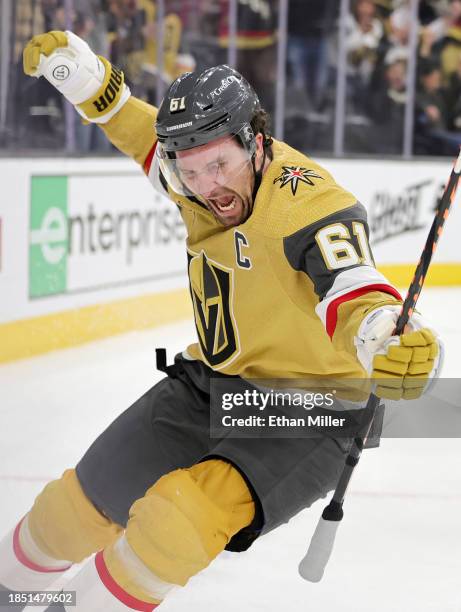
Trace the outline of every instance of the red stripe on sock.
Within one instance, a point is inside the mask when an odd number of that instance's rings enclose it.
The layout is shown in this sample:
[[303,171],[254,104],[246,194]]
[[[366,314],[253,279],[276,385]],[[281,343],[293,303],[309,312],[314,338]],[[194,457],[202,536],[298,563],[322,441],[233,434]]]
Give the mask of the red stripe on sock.
[[95,564],[99,576],[104,585],[114,597],[131,609],[143,612],[150,612],[159,606],[159,605],[143,601],[131,595],[122,588],[113,578],[110,574],[105,562],[102,550],[95,555]]
[[356,290],[354,290],[341,296],[334,300],[328,305],[326,317],[326,330],[330,338],[332,339],[337,324],[338,312],[339,306],[343,303],[354,299],[372,291],[379,291],[390,294],[398,299],[403,301],[398,291],[392,286],[385,284],[371,284]]
[[46,573],[61,573],[68,570],[71,566],[71,565],[61,568],[48,568],[37,564],[28,559],[28,558],[22,549],[20,543],[19,535],[21,526],[24,520],[24,517],[17,525],[14,531],[13,536],[13,547],[14,553],[18,561],[27,568],[37,572]]

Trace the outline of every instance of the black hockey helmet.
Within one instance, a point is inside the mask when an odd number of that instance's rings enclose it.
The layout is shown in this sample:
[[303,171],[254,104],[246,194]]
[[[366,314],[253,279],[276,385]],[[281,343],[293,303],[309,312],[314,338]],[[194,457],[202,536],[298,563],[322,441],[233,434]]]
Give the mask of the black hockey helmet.
[[160,107],[155,127],[161,148],[167,153],[191,148],[205,144],[226,135],[235,135],[239,137],[244,147],[253,155],[255,148],[255,136],[250,124],[255,111],[261,108],[257,94],[244,77],[234,69],[224,64],[206,70],[200,73],[196,72],[183,74],[171,84]]

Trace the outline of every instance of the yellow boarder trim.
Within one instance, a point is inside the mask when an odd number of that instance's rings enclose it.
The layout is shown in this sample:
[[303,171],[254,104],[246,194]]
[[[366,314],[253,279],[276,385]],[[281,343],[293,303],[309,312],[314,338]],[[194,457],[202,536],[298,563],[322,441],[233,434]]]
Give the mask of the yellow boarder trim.
[[[430,265],[429,271],[425,281],[424,286],[461,286],[461,264],[457,263],[435,263]],[[415,270],[415,264],[398,264],[394,265],[382,265],[378,266],[379,271],[394,285],[399,287],[408,288],[412,280]]]
[[[0,324],[0,363],[31,357],[54,350],[66,348],[118,334],[168,324],[179,320],[193,317],[189,294],[186,288],[172,292],[153,294],[85,307],[23,320]],[[432,264],[424,286],[461,286],[461,264],[453,263]],[[404,288],[408,287],[412,279],[416,267],[412,264],[378,266],[380,270],[392,284]]]
[[187,318],[192,318],[192,311],[188,290],[183,289],[166,293],[153,294],[85,307],[7,323],[0,324],[0,363],[28,357],[104,338],[116,334],[163,325]]

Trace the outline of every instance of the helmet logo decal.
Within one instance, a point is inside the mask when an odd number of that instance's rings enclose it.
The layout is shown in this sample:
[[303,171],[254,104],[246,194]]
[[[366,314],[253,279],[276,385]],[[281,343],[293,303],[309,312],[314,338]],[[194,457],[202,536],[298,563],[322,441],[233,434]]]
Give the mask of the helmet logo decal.
[[280,188],[284,187],[290,183],[292,194],[295,195],[300,181],[311,186],[316,186],[312,179],[315,178],[323,180],[323,177],[318,174],[313,170],[295,166],[282,166],[284,172],[272,182],[275,184],[280,181]]
[[170,101],[170,105],[169,109],[171,113],[182,111],[186,109],[185,102],[185,96],[184,96],[180,98],[172,98]]
[[210,92],[212,97],[213,98],[222,94],[231,84],[231,83],[235,81],[238,82],[238,79],[234,76],[233,75],[225,78],[221,80],[221,85]]

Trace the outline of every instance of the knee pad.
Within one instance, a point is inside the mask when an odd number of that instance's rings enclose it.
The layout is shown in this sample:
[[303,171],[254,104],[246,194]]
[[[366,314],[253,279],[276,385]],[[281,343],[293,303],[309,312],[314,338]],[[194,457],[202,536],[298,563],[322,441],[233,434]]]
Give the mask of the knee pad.
[[28,517],[28,524],[32,538],[39,549],[49,556],[56,559],[64,559],[74,562],[80,562],[91,554],[104,548],[116,539],[123,529],[101,514],[86,496],[73,469],[66,470],[62,477],[48,484],[36,499]]
[[205,568],[225,547],[234,534],[251,523],[255,510],[252,496],[241,474],[229,463],[214,458],[187,469],[180,469],[163,476],[149,489],[144,497],[133,504],[126,532],[126,538],[134,552],[153,573],[165,582],[180,585],[185,585],[189,578]]

